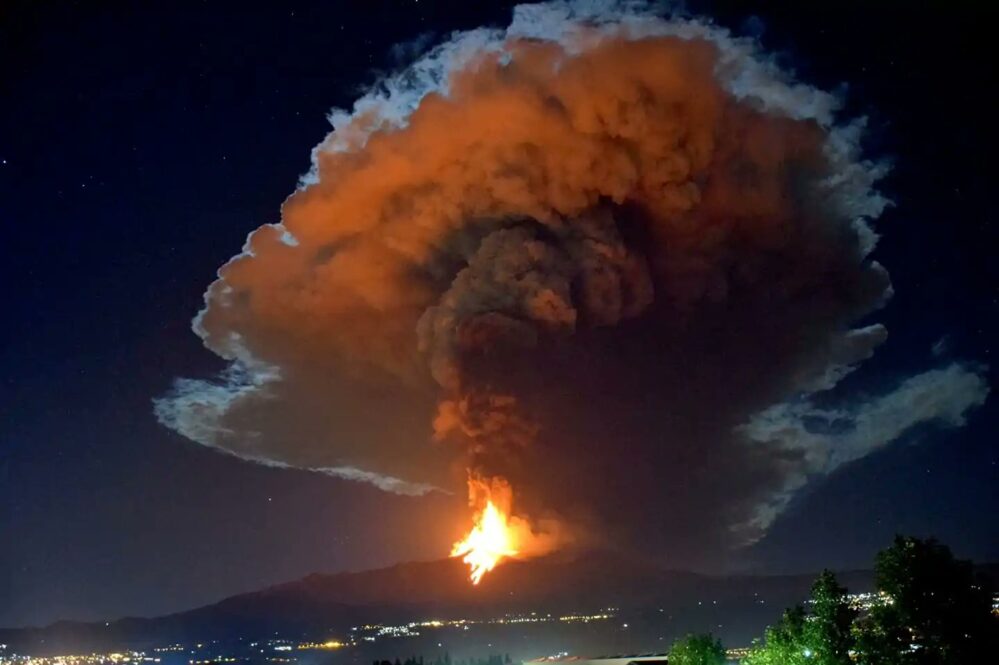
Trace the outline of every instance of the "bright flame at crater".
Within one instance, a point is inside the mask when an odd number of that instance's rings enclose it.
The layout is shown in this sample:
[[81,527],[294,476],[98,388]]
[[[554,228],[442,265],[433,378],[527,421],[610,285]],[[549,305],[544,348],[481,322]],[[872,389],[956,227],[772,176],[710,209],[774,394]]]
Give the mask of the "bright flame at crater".
[[572,538],[557,521],[551,518],[532,522],[525,517],[513,514],[513,491],[508,482],[501,477],[483,478],[470,473],[468,480],[469,504],[474,511],[474,522],[472,528],[463,539],[455,543],[451,551],[451,557],[460,557],[471,569],[470,577],[473,584],[478,584],[483,576],[506,558],[526,558],[544,555],[570,542]]
[[451,553],[452,557],[463,557],[462,561],[471,567],[470,577],[473,584],[478,584],[485,573],[490,571],[505,557],[512,557],[518,553],[514,546],[513,532],[509,525],[509,517],[498,508],[492,500],[487,500],[486,505],[476,517],[475,525],[464,539],[454,544]]

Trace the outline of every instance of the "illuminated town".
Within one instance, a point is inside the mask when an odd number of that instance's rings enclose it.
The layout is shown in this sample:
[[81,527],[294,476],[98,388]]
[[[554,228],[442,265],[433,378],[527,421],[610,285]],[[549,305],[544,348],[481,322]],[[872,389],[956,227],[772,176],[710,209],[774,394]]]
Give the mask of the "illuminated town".
[[429,619],[396,625],[386,624],[368,624],[352,627],[346,636],[318,641],[299,641],[277,638],[250,642],[236,647],[228,654],[218,641],[202,642],[186,645],[176,643],[153,648],[148,651],[118,651],[103,653],[71,654],[40,656],[17,654],[9,651],[7,645],[0,645],[0,665],[134,665],[167,661],[173,664],[185,662],[180,656],[186,655],[186,665],[213,665],[225,663],[254,661],[259,662],[287,663],[299,660],[298,655],[310,652],[334,651],[374,642],[384,638],[413,638],[429,631],[452,629],[467,631],[476,626],[504,626],[524,624],[582,624],[612,620],[615,616],[616,608],[607,608],[595,613],[577,613],[561,615],[546,613],[511,614],[487,619]]
[[[0,665],[141,665],[149,663],[162,663],[166,665],[220,665],[224,663],[257,663],[330,662],[321,658],[324,653],[353,651],[356,655],[359,649],[387,640],[411,639],[449,631],[470,631],[476,628],[529,626],[603,624],[614,630],[625,633],[630,626],[617,607],[607,607],[591,613],[582,612],[562,614],[536,612],[507,614],[491,618],[434,618],[396,624],[386,623],[370,623],[352,627],[341,635],[327,635],[321,639],[299,640],[276,637],[251,641],[239,638],[233,643],[216,640],[195,642],[190,644],[172,643],[143,650],[119,650],[104,652],[34,655],[15,653],[7,644],[0,644]],[[860,612],[868,612],[878,605],[891,603],[892,599],[883,593],[850,593],[845,597],[849,605]],[[580,663],[590,659],[565,651],[535,654],[528,663]],[[737,662],[749,654],[749,645],[725,649],[728,662]],[[504,651],[502,642],[497,637],[496,644],[489,643],[488,647],[500,652]],[[993,611],[999,615],[999,594],[993,599]],[[717,605],[717,601],[697,601],[698,606]],[[355,657],[350,662],[369,662]],[[433,642],[437,647],[443,647],[443,642]],[[405,652],[408,646],[396,651]]]

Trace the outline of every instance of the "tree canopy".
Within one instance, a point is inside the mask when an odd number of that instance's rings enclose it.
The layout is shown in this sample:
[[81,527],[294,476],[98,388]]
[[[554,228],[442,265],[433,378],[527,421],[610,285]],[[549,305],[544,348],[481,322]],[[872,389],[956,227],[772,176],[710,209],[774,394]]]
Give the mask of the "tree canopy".
[[878,554],[875,567],[877,588],[885,597],[856,628],[859,658],[874,665],[963,665],[984,662],[999,649],[999,619],[991,612],[992,595],[989,583],[976,575],[970,562],[955,559],[949,548],[934,540],[898,536],[891,547]]
[[877,555],[875,569],[877,596],[867,612],[862,614],[850,604],[847,589],[841,586],[831,571],[824,571],[814,583],[807,609],[801,606],[787,610],[776,624],[766,629],[763,639],[756,642],[743,662],[748,665],[973,665],[990,661],[999,651],[999,618],[992,611],[992,591],[986,581],[976,575],[970,562],[956,560],[947,547],[934,540],[898,536],[892,545]]
[[850,653],[854,646],[853,623],[858,613],[850,606],[847,596],[847,589],[839,584],[835,576],[831,571],[825,570],[819,576],[812,587],[811,598],[811,613],[804,627],[803,636],[804,648],[810,653],[809,662],[818,665],[851,665]]
[[669,665],[722,665],[725,661],[725,651],[720,640],[716,639],[710,634],[691,634],[675,641],[670,650],[668,658]]
[[809,653],[805,641],[805,611],[800,605],[785,611],[778,623],[766,629],[763,640],[756,642],[744,662],[747,665],[806,665]]

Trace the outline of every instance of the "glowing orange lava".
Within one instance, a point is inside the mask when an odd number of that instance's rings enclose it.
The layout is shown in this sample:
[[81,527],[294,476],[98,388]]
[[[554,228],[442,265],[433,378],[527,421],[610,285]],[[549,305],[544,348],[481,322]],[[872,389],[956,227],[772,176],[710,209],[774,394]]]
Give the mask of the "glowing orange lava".
[[468,478],[469,504],[474,512],[473,526],[465,537],[453,545],[451,557],[462,557],[463,562],[471,567],[471,582],[477,585],[485,574],[493,569],[506,558],[521,559],[545,555],[572,541],[571,535],[557,520],[550,518],[532,522],[524,516],[513,513],[513,492],[509,483],[502,477],[484,478],[471,473]]
[[478,584],[485,573],[490,571],[505,557],[512,557],[518,553],[515,547],[513,530],[510,525],[509,517],[489,498],[483,509],[476,515],[475,524],[466,537],[453,545],[451,557],[463,557],[463,561],[471,567],[470,577],[473,584]]
[[485,573],[493,569],[502,558],[516,555],[517,551],[513,545],[512,533],[508,525],[508,517],[499,510],[494,503],[490,500],[476,518],[476,523],[467,536],[452,547],[451,557],[463,556],[463,561],[471,567],[470,577],[473,584],[478,584]]

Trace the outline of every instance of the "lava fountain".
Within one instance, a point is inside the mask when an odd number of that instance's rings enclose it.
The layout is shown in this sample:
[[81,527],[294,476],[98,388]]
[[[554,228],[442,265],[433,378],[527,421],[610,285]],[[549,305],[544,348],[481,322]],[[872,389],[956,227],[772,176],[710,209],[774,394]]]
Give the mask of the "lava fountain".
[[470,578],[473,584],[478,584],[485,573],[491,571],[503,558],[515,556],[518,552],[514,547],[512,530],[509,526],[509,516],[500,510],[492,500],[487,500],[485,507],[477,514],[474,526],[465,538],[455,543],[451,553],[452,557],[463,557],[462,561],[471,567]]
[[470,568],[470,579],[476,586],[485,574],[493,569],[507,558],[521,559],[545,555],[572,542],[572,536],[561,522],[553,518],[542,518],[531,521],[513,512],[513,492],[509,483],[501,477],[483,478],[470,472],[468,480],[469,503],[474,513],[473,525],[465,537],[453,544],[450,557],[460,557]]
[[460,557],[471,568],[470,579],[476,586],[485,574],[497,566],[503,558],[518,556],[519,532],[531,533],[525,521],[511,515],[513,493],[509,483],[498,477],[487,480],[470,473],[468,478],[469,504],[475,511],[473,526],[466,536],[453,545],[451,557]]

